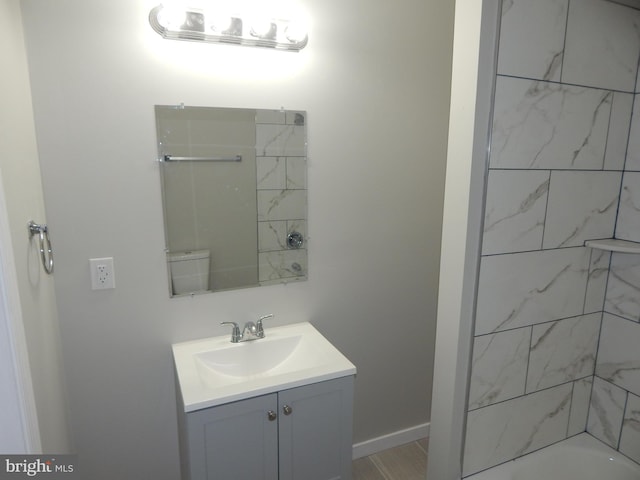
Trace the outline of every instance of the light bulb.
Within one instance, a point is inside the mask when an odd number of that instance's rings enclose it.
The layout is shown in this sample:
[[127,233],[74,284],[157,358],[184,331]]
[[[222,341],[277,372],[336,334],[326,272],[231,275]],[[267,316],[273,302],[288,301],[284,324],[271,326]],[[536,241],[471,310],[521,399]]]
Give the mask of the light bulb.
[[286,27],[285,31],[285,35],[288,40],[293,43],[298,43],[304,40],[307,36],[307,30],[305,26],[300,22],[292,22]]
[[261,19],[251,22],[251,35],[263,39],[275,39],[277,29],[276,24],[269,20]]
[[176,5],[170,5],[168,6],[164,6],[159,12],[157,18],[159,24],[166,28],[180,28],[186,21],[187,17],[187,13],[185,9],[180,7]]

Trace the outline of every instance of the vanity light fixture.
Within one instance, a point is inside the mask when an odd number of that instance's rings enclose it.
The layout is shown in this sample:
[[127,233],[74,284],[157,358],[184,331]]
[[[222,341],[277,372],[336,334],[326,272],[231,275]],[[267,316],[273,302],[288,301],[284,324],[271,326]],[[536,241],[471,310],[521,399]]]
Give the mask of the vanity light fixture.
[[149,22],[154,31],[166,39],[197,41],[225,44],[265,47],[289,51],[299,51],[307,45],[308,39],[307,33],[292,21],[279,19],[254,19],[244,18],[239,15],[220,15],[213,11],[196,8],[168,8],[161,4],[151,10],[149,16]]

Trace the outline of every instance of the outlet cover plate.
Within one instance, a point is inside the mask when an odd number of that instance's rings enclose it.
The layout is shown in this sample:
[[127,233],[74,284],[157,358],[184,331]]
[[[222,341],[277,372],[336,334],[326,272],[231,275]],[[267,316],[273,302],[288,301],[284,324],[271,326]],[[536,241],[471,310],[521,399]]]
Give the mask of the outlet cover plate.
[[108,257],[104,258],[94,258],[89,260],[90,264],[91,285],[93,290],[110,289],[116,288],[115,287],[114,264],[113,257]]

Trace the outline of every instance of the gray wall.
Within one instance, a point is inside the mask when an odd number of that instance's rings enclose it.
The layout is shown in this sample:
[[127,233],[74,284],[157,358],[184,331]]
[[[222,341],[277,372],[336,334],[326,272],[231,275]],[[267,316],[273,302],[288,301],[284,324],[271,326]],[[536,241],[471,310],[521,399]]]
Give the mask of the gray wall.
[[[269,311],[277,315],[273,325],[309,320],[356,364],[355,443],[428,421],[434,333],[450,71],[453,3],[448,1],[354,2],[302,2],[312,18],[309,46],[299,54],[161,40],[149,27],[146,17],[154,1],[23,0],[22,5],[33,89],[34,107],[48,219],[54,230],[57,259],[55,283],[73,431],[79,455],[91,478],[178,478],[175,404],[169,345],[173,342],[226,333],[217,323],[224,320],[246,321]],[[168,299],[158,167],[156,161],[153,104],[177,104],[307,110],[308,114],[309,154],[309,281],[178,299]],[[108,291],[90,291],[88,258],[114,256],[117,289]]]
[[29,219],[44,224],[47,220],[43,199],[40,170],[32,111],[32,104],[22,26],[20,20],[20,2],[16,0],[1,0],[0,5],[0,54],[6,74],[0,76],[0,99],[3,106],[0,110],[0,166],[6,198],[22,315],[30,365],[42,447],[43,451],[65,453],[71,448],[67,422],[64,381],[60,348],[60,339],[53,278],[45,274],[41,266],[36,243],[29,241],[26,226]]
[[[623,384],[621,389],[596,376],[605,371],[603,356],[608,351],[621,349],[615,338],[625,334],[608,326],[621,322],[628,335],[638,335],[635,323],[607,314],[628,301],[636,310],[639,297],[628,294],[639,286],[631,258],[615,255],[609,276],[610,253],[583,247],[585,240],[611,237],[620,232],[625,206],[636,193],[628,188],[634,183],[630,173],[624,173],[640,51],[637,27],[640,20],[639,11],[601,0],[547,0],[536,2],[518,0],[503,3],[483,238],[463,473],[468,475],[587,430],[617,447],[626,400],[639,398],[626,392],[638,393],[635,383],[619,382],[610,368],[607,380]],[[627,276],[627,292],[612,294],[618,262],[621,277]],[[617,366],[635,362],[637,355],[616,357]],[[614,398],[615,408],[592,402],[598,398]],[[634,412],[628,410],[628,425],[632,424]],[[603,342],[612,344],[603,350]],[[612,425],[614,431],[603,433]]]

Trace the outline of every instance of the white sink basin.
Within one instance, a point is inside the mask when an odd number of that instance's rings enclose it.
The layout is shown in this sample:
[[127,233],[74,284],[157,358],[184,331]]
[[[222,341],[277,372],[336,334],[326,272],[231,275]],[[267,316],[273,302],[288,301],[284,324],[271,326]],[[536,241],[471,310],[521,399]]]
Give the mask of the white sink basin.
[[264,373],[269,371],[286,361],[301,344],[302,335],[293,335],[273,339],[269,342],[267,338],[249,342],[245,342],[238,346],[230,343],[227,348],[223,348],[196,353],[196,358],[209,368],[213,369],[217,373],[234,377],[245,377]]
[[236,344],[230,343],[230,335],[174,344],[172,348],[178,382],[185,413],[217,405],[312,383],[355,374],[356,368],[308,322],[265,329],[265,338]]

